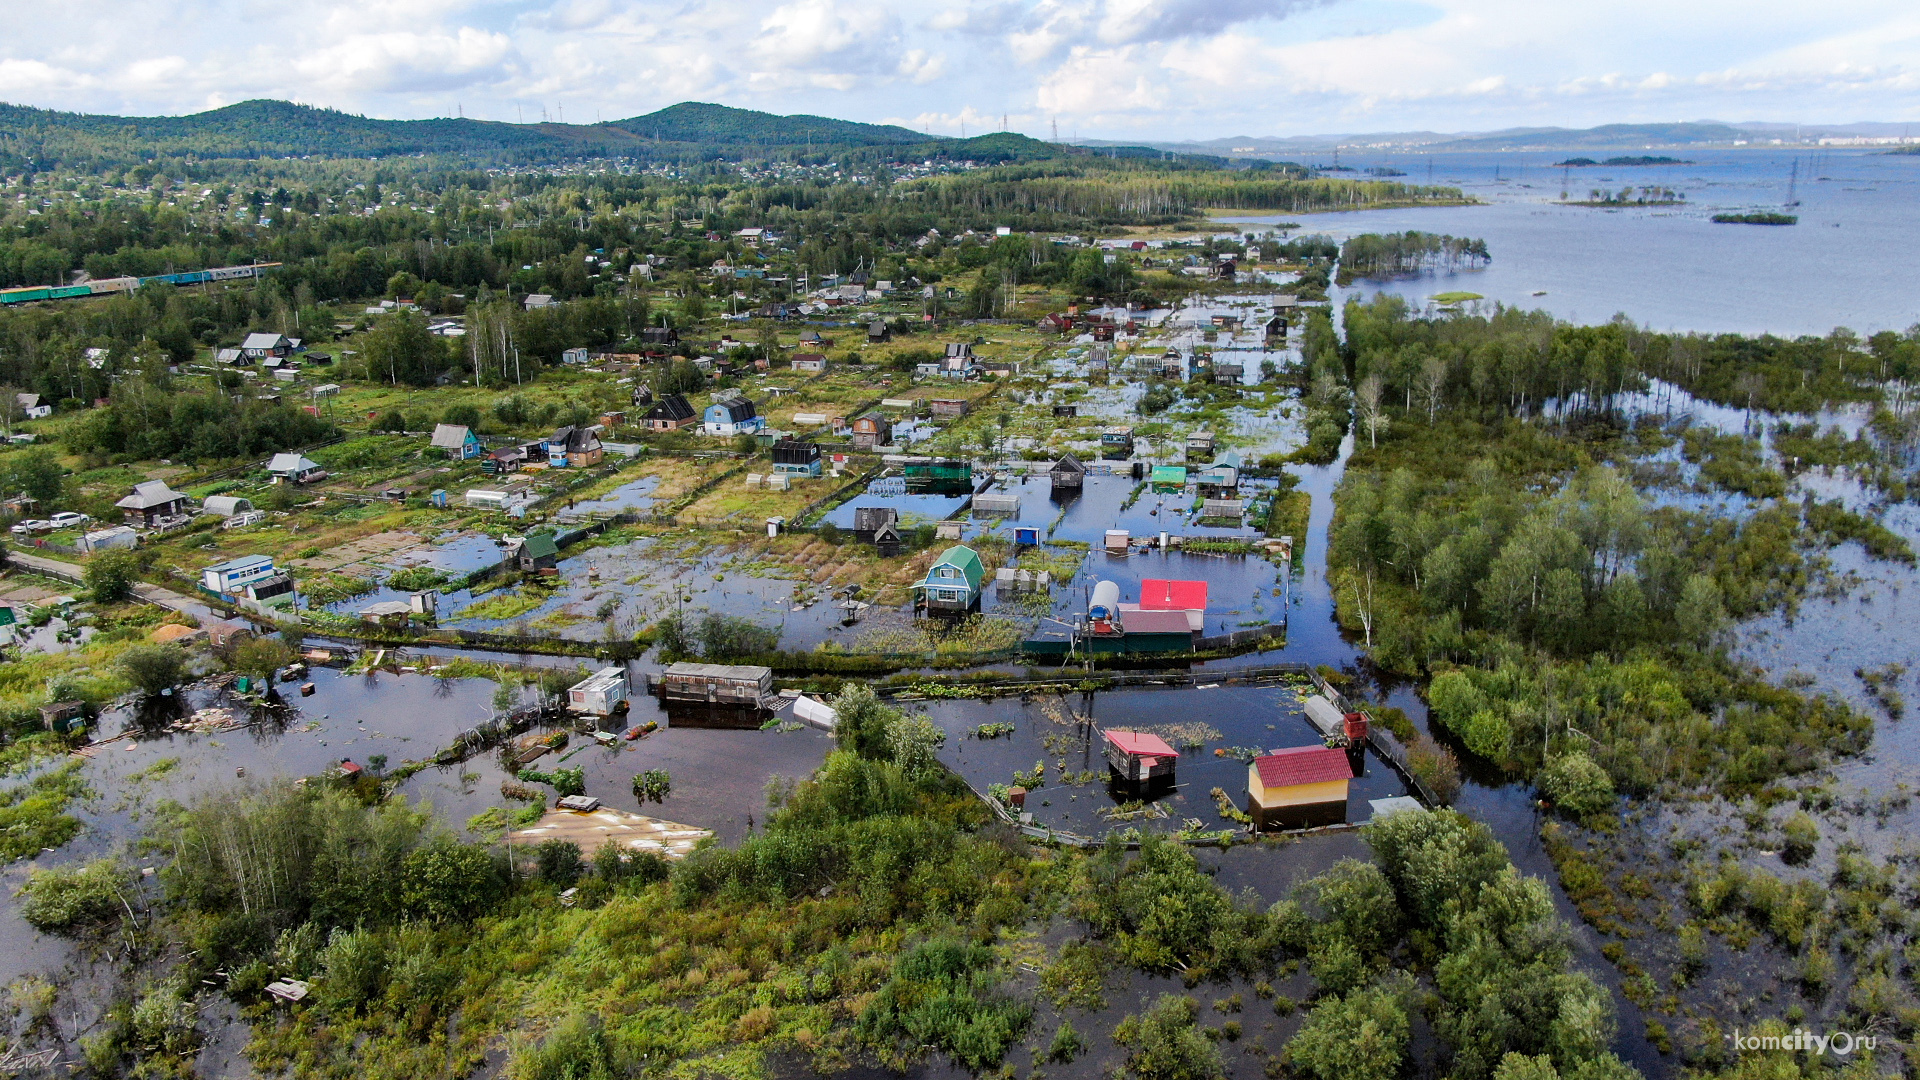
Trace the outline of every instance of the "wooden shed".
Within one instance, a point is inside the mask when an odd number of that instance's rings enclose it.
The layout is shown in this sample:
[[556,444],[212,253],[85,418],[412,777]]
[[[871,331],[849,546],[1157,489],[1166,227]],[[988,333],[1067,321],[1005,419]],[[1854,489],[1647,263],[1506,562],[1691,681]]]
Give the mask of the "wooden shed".
[[1079,490],[1085,485],[1086,468],[1073,454],[1067,453],[1055,462],[1049,471],[1052,490]]
[[1346,751],[1319,745],[1282,750],[1255,758],[1249,767],[1247,812],[1253,817],[1256,829],[1304,828],[1345,822],[1349,782],[1354,774]]
[[1125,784],[1171,783],[1174,779],[1175,767],[1179,754],[1159,736],[1133,731],[1107,729],[1102,732],[1105,739],[1105,753],[1113,778]]

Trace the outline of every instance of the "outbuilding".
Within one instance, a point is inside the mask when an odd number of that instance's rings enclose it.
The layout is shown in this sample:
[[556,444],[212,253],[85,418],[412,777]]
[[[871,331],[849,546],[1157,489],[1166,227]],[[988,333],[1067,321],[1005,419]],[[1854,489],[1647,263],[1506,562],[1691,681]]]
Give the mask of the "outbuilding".
[[452,460],[466,460],[479,457],[485,452],[482,440],[466,425],[438,424],[435,428],[430,443],[431,447],[444,451]]
[[247,498],[234,496],[217,495],[208,497],[202,502],[201,512],[223,518],[232,518],[241,514],[252,512],[256,509]]
[[1105,741],[1105,754],[1112,778],[1126,785],[1172,784],[1175,774],[1175,767],[1179,754],[1160,737],[1149,733],[1108,729],[1102,731]]
[[678,662],[668,667],[660,677],[660,692],[664,701],[761,706],[764,701],[773,696],[773,673],[770,667],[747,665],[721,665],[687,662]]
[[1348,788],[1353,772],[1347,753],[1342,749],[1323,746],[1308,746],[1281,750],[1255,758],[1248,768],[1248,812],[1253,818],[1256,829],[1304,828],[1345,822]]
[[570,712],[601,716],[607,716],[627,710],[630,695],[630,685],[626,669],[622,667],[607,667],[569,689],[567,707]]
[[166,520],[185,516],[188,496],[172,490],[164,480],[153,480],[136,484],[133,493],[117,501],[115,505],[122,509],[127,523],[140,527],[152,528]]
[[268,463],[267,470],[273,477],[275,483],[303,484],[325,479],[328,474],[318,463],[298,453],[283,452],[275,455]]
[[1084,487],[1087,469],[1072,453],[1067,453],[1055,462],[1049,470],[1049,475],[1052,491],[1068,490],[1077,491]]

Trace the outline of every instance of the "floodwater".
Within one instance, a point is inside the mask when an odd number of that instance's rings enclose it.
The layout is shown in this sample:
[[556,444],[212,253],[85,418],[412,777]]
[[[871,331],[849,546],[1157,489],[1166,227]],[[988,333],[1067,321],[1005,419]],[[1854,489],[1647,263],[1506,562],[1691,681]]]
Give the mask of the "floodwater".
[[[1282,221],[1299,221],[1301,233],[1324,233],[1334,237],[1415,230],[1485,239],[1493,259],[1485,268],[1355,285],[1362,295],[1385,291],[1403,296],[1418,308],[1439,291],[1469,290],[1506,306],[1546,310],[1569,321],[1598,323],[1620,313],[1654,330],[1822,335],[1841,325],[1863,334],[1908,328],[1920,319],[1907,253],[1920,246],[1920,156],[1831,149],[1814,155],[1775,148],[1670,151],[1693,164],[1651,167],[1554,169],[1565,153],[1359,154],[1350,163],[1357,167],[1391,164],[1407,172],[1406,182],[1457,185],[1486,205],[1298,215],[1236,216],[1228,220],[1246,232]],[[1626,185],[1671,187],[1686,193],[1685,205],[1606,209],[1555,205],[1562,190],[1582,200],[1593,187],[1616,191]],[[1785,228],[1710,222],[1715,211],[1781,210],[1792,199],[1800,224]]]

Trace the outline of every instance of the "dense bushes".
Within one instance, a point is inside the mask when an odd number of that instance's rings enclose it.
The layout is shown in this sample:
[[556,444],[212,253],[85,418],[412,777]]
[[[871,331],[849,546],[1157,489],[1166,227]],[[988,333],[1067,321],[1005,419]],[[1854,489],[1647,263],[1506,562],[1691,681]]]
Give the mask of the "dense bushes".
[[71,450],[100,459],[137,460],[168,458],[198,461],[262,455],[322,441],[335,433],[332,425],[295,407],[215,393],[178,392],[136,379],[116,383],[108,405],[89,411],[65,436]]

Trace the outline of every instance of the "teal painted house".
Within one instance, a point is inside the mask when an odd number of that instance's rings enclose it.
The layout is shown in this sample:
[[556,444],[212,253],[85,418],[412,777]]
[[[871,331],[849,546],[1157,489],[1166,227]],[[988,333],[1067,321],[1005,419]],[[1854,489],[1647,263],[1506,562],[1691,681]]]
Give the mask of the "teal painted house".
[[942,553],[929,568],[924,578],[911,588],[928,611],[963,613],[970,611],[979,600],[984,573],[983,565],[976,551],[963,545],[955,545]]

